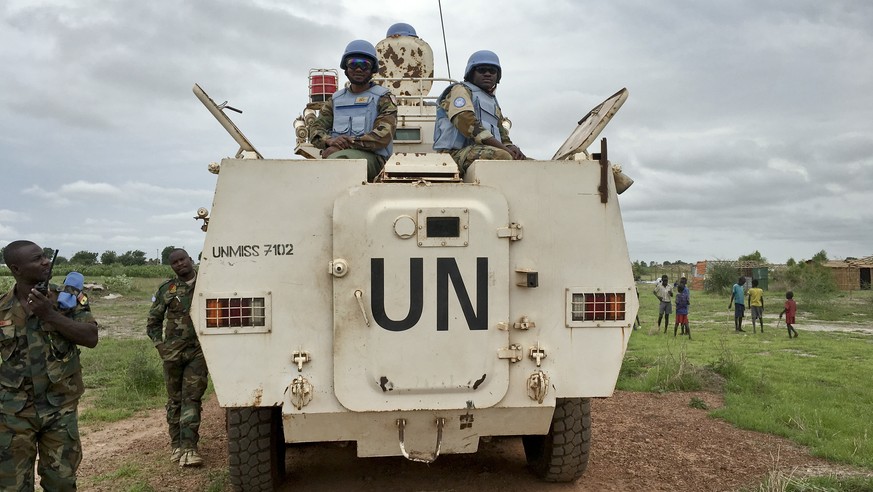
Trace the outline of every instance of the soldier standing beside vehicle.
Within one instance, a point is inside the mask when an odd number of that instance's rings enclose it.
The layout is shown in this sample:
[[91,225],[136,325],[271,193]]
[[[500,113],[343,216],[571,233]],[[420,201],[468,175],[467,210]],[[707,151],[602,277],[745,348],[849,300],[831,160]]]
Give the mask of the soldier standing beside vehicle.
[[[169,256],[170,264],[177,277],[163,283],[158,289],[154,297],[147,321],[147,333],[157,349],[163,362],[163,368],[168,397],[166,408],[172,452],[171,461],[179,463],[181,467],[203,465],[203,458],[198,454],[199,428],[201,420],[202,397],[206,389],[208,373],[206,362],[190,314],[197,273],[193,261],[184,249],[174,249]],[[161,328],[166,317],[166,330]]]
[[[30,241],[14,241],[4,248],[4,259],[16,282],[12,289],[0,297],[0,399],[0,490],[34,490],[34,464],[38,453],[39,457],[37,468],[43,489],[53,491],[76,490],[76,473],[81,460],[81,444],[78,429],[77,404],[85,388],[82,379],[78,345],[94,348],[98,342],[98,329],[85,296],[76,294],[72,308],[62,309],[58,306],[59,288],[48,285],[51,274],[50,262],[42,248]],[[40,284],[49,288],[43,292],[39,288]]]
[[522,151],[510,141],[508,130],[503,126],[504,118],[494,92],[501,79],[502,71],[498,56],[493,52],[486,50],[474,52],[470,57],[465,70],[464,82],[449,86],[437,99],[438,106],[434,135],[434,151],[449,152],[463,173],[476,159],[499,160],[519,160],[527,158]]
[[312,123],[310,142],[321,150],[322,158],[341,159],[367,159],[368,181],[373,181],[384,166],[386,160],[393,153],[392,142],[396,125],[397,109],[396,100],[389,90],[372,82],[372,76],[379,69],[375,46],[364,40],[355,40],[348,44],[343,54],[340,65],[349,81],[349,86],[334,93],[330,103],[325,103],[317,119]]
[[668,284],[668,275],[662,275],[660,282],[656,284],[653,293],[659,300],[659,314],[657,322],[659,330],[662,319],[663,318],[665,322],[664,326],[665,328],[664,333],[666,333],[669,326],[669,318],[672,311],[672,305],[671,303],[673,294],[672,289]]

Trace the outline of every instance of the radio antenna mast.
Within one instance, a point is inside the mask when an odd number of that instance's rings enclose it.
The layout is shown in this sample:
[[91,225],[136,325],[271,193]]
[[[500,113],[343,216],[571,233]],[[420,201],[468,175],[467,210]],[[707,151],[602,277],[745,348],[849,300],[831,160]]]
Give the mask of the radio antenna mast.
[[446,41],[445,30],[442,10],[441,5],[441,0],[438,0],[439,11],[440,13],[440,17],[444,47],[446,57],[448,78],[452,79],[451,78],[450,66],[449,62],[449,58]]

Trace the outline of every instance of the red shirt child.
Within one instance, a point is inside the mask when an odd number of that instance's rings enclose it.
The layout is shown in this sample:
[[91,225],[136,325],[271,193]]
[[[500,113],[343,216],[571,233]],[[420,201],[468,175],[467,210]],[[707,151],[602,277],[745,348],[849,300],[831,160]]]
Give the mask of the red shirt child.
[[789,338],[797,338],[797,332],[792,325],[796,322],[796,317],[797,305],[793,298],[794,297],[793,292],[789,291],[786,294],[786,299],[782,313],[779,314],[780,319],[785,316],[787,330]]
[[786,324],[793,324],[797,321],[795,320],[796,314],[797,306],[795,301],[791,297],[785,301],[784,307]]

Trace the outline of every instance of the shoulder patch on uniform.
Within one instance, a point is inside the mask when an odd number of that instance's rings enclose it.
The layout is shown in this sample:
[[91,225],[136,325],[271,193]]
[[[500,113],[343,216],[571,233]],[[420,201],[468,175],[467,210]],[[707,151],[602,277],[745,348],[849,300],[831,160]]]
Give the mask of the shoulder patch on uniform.
[[174,294],[177,290],[177,286],[174,282],[169,284],[168,292],[172,294]]
[[458,97],[454,99],[453,104],[456,108],[460,108],[465,106],[467,103],[465,98],[463,97]]
[[14,321],[10,319],[11,320],[0,320],[0,327],[3,327],[12,325],[14,322]]
[[394,94],[389,92],[387,95],[388,95],[389,99],[395,106],[398,104],[397,101],[396,96],[395,98]]
[[84,306],[88,305],[88,298],[86,294],[82,292],[77,296],[77,299],[80,305]]

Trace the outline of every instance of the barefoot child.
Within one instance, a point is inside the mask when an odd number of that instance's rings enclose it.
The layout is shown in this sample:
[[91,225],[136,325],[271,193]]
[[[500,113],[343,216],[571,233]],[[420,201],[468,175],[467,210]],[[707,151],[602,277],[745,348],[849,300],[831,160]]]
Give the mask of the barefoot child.
[[797,308],[796,303],[793,299],[794,296],[792,291],[788,291],[786,294],[786,299],[783,311],[782,311],[779,316],[781,320],[784,314],[789,338],[792,338],[792,332],[795,339],[798,335],[793,326],[795,322],[796,310]]
[[753,328],[753,333],[755,333],[756,325],[756,320],[758,320],[760,324],[761,332],[763,335],[763,312],[764,306],[763,293],[763,289],[758,287],[759,282],[758,279],[752,279],[752,287],[748,292],[748,304],[750,308]]
[[676,318],[674,328],[674,337],[676,336],[677,330],[680,325],[682,326],[682,335],[689,335],[689,340],[691,339],[688,321],[688,311],[690,303],[690,298],[688,290],[684,284],[679,284],[677,288],[678,292],[675,302],[676,304]]

